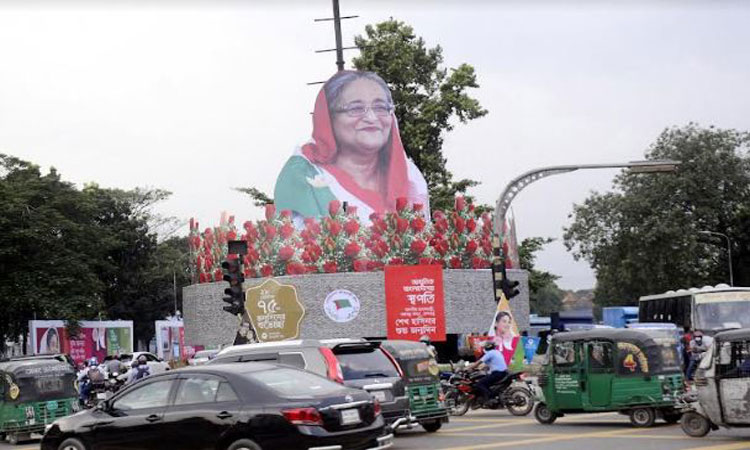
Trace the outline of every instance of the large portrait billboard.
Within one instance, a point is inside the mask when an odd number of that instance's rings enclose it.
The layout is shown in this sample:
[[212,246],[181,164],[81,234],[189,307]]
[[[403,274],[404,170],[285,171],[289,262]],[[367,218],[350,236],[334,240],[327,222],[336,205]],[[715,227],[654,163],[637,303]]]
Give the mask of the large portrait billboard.
[[95,356],[101,361],[108,355],[113,355],[121,353],[129,353],[133,351],[133,321],[81,321],[77,335],[70,335],[67,331],[64,320],[31,320],[29,324],[31,339],[31,349],[33,354],[45,354],[64,353],[68,354],[78,363]]
[[396,198],[405,198],[410,202],[424,205],[425,218],[429,221],[429,198],[426,182],[416,165],[406,157],[394,112],[395,108],[390,90],[384,80],[372,72],[340,71],[326,82],[317,97],[314,108],[312,139],[296,150],[286,163],[277,179],[274,194],[277,211],[290,210],[299,228],[304,217],[325,217],[328,213],[328,206],[331,201],[338,200],[356,208],[360,221],[369,225],[371,213],[383,214],[388,211],[395,211]]

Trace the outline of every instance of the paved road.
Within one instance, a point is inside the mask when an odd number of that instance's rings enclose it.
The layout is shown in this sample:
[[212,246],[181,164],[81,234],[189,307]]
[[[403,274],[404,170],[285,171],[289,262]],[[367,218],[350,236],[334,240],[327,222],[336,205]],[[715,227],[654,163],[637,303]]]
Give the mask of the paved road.
[[[426,433],[420,428],[399,432],[393,450],[462,450],[501,449],[508,448],[526,450],[581,450],[585,449],[626,450],[676,450],[680,449],[707,450],[750,450],[750,430],[718,430],[701,439],[688,438],[678,426],[660,423],[649,429],[633,428],[627,417],[613,413],[571,415],[559,419],[552,425],[545,426],[537,424],[531,416],[515,417],[503,411],[473,411],[463,417],[452,418],[450,423],[436,433]],[[0,450],[39,450],[38,441],[12,446],[0,443]]]

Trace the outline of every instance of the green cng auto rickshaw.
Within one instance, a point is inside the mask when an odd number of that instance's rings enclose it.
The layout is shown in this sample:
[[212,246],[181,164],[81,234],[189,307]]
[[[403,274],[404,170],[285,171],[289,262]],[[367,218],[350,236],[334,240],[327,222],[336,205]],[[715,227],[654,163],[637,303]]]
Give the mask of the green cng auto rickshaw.
[[14,444],[29,438],[31,433],[42,433],[47,425],[57,419],[73,413],[78,410],[77,393],[75,386],[76,376],[75,370],[69,363],[52,358],[22,357],[0,361],[0,437],[5,438],[7,435],[9,441]]
[[750,408],[748,408],[748,399],[750,395],[750,329],[740,329],[717,333],[714,337],[712,347],[704,354],[694,378],[695,391],[685,395],[686,399],[681,425],[685,433],[694,437],[703,437],[711,430],[715,430],[722,426],[728,428],[750,427]]
[[622,329],[599,329],[587,331],[559,333],[552,336],[547,355],[538,380],[542,394],[534,413],[537,421],[543,424],[551,424],[559,417],[567,413],[616,411],[629,415],[632,424],[639,427],[650,427],[659,416],[668,423],[676,423],[682,414],[676,408],[676,404],[683,391],[683,377],[680,366],[680,361],[675,344],[641,331]]
[[445,407],[440,397],[440,387],[439,372],[436,360],[423,343],[403,340],[386,340],[381,342],[381,348],[385,349],[396,361],[402,370],[408,396],[411,418],[417,422],[428,432],[434,432],[441,428],[442,424],[448,421],[448,411]]

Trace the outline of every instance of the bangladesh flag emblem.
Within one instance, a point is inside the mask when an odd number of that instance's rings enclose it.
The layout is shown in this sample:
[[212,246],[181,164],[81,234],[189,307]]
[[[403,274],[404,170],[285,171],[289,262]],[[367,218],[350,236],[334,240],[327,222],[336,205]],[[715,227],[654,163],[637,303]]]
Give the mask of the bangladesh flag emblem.
[[343,298],[345,299],[338,299],[334,300],[334,303],[337,310],[340,310],[346,308],[350,308],[352,307],[351,302],[347,299]]

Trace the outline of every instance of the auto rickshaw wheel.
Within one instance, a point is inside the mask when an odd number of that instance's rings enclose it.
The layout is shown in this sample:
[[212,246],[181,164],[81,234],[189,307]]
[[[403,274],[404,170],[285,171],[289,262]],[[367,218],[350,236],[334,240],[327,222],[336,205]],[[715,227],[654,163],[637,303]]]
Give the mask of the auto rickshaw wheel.
[[656,411],[652,408],[645,407],[643,408],[636,408],[631,410],[629,414],[631,423],[637,427],[649,427],[653,425],[656,419]]
[[681,427],[686,434],[692,437],[702,437],[708,434],[711,428],[711,424],[708,419],[694,411],[690,411],[682,415],[681,422]]
[[422,427],[428,432],[432,433],[437,431],[442,427],[442,423],[440,420],[436,420],[432,422],[427,422],[421,423]]
[[534,416],[537,421],[541,424],[550,424],[554,423],[558,416],[558,415],[550,410],[546,404],[539,402],[534,410]]

